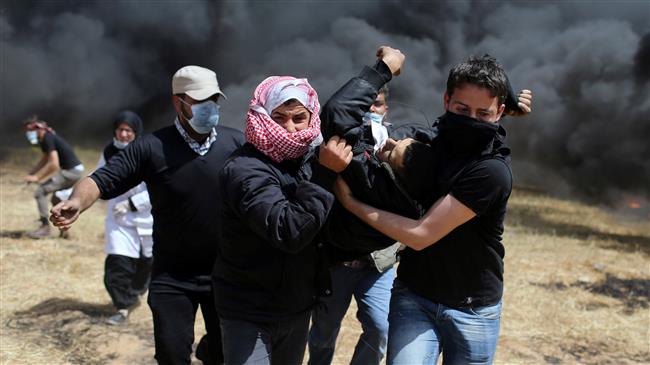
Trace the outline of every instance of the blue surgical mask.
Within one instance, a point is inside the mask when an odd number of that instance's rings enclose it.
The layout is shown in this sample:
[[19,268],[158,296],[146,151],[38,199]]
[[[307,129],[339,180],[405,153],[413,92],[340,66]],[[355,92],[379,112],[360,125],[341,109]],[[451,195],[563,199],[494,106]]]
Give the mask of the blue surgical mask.
[[370,126],[375,143],[374,148],[375,152],[379,151],[384,145],[388,138],[388,133],[387,128],[383,125],[384,115],[370,112],[366,112],[363,117],[364,124]]
[[34,145],[38,144],[38,132],[34,130],[30,130],[25,133],[26,137],[30,144]]
[[194,131],[200,134],[209,134],[213,128],[217,126],[219,119],[219,114],[220,106],[215,101],[211,100],[196,104],[191,105],[179,98],[179,100],[185,104],[190,106],[192,111],[192,118],[187,120]]
[[114,137],[113,140],[113,146],[117,148],[118,149],[122,150],[122,149],[126,148],[129,143],[130,142],[123,142]]
[[377,123],[380,124],[382,123],[384,119],[384,115],[370,112],[366,112],[363,117],[363,121],[369,124],[371,122]]

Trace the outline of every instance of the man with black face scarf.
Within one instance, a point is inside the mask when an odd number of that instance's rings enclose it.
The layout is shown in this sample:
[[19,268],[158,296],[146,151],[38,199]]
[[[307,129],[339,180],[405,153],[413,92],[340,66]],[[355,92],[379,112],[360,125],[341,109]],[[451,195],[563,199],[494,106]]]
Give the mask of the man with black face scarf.
[[[104,283],[107,290],[117,311],[114,315],[108,318],[106,323],[112,325],[119,325],[124,323],[128,317],[131,309],[139,303],[139,296],[146,292],[148,286],[153,258],[152,253],[153,242],[152,237],[153,218],[151,214],[151,205],[145,182],[143,182],[127,192],[108,201],[108,210],[105,222],[105,249],[107,256],[105,262]],[[113,122],[113,137],[110,143],[105,147],[97,165],[97,169],[101,168],[117,154],[137,138],[141,136],[143,131],[143,123],[137,114],[126,109],[117,114]]]
[[435,363],[441,351],[445,364],[468,363],[491,363],[495,352],[500,324],[504,248],[501,242],[507,202],[512,188],[512,176],[509,159],[509,151],[499,133],[506,133],[498,123],[504,111],[508,84],[504,71],[494,58],[471,58],[450,70],[444,102],[447,113],[438,121],[438,136],[430,142],[437,162],[433,168],[435,178],[430,190],[433,205],[421,219],[411,219],[372,207],[356,199],[342,178],[338,178],[335,191],[342,205],[378,231],[406,245],[393,288],[389,318],[388,364]]
[[196,313],[200,306],[207,333],[197,345],[196,356],[206,364],[217,364],[223,362],[219,319],[214,304],[210,274],[217,255],[218,237],[218,172],[232,152],[244,143],[243,134],[234,129],[217,125],[219,120],[219,100],[222,95],[215,72],[199,66],[185,66],[177,71],[172,78],[172,101],[177,115],[173,124],[137,139],[90,176],[80,181],[69,200],[60,203],[51,210],[50,220],[60,229],[68,229],[86,209],[99,198],[110,199],[120,195],[142,182],[146,182],[151,201],[154,220],[153,231],[153,263],[148,300],[153,316],[156,359],[160,364],[190,364]]

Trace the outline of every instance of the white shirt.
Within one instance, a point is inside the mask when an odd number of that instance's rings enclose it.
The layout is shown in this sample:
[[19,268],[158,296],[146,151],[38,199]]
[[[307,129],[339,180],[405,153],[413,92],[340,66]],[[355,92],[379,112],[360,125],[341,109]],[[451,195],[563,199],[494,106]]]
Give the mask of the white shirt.
[[[137,258],[141,256],[151,257],[153,244],[152,234],[153,230],[153,217],[151,214],[151,205],[146,185],[143,181],[142,183],[123,194],[108,201],[108,210],[105,222],[105,252],[108,254],[114,254]],[[129,198],[137,211],[128,211],[123,214],[116,212],[115,206],[120,203],[128,200]],[[105,165],[105,161],[102,154],[97,166],[97,169]]]

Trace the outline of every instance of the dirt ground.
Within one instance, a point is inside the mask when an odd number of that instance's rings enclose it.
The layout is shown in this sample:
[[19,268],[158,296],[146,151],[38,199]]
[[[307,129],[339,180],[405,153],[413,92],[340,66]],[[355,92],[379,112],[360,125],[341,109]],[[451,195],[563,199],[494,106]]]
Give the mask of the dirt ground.
[[[500,340],[495,360],[498,364],[650,364],[650,222],[647,216],[613,214],[605,209],[550,197],[529,189],[517,189],[511,198],[504,241],[506,245],[506,262],[504,304]],[[103,323],[113,311],[103,285],[103,242],[102,233],[105,204],[97,204],[85,213],[73,229],[71,239],[65,240],[56,236],[33,242],[25,234],[37,226],[36,208],[32,197],[34,186],[24,186],[20,179],[37,157],[37,152],[20,150],[12,153],[0,163],[0,364],[154,364],[152,323],[148,306],[144,303],[130,316],[128,326],[112,327]],[[335,364],[348,364],[360,331],[353,303],[344,321],[338,344]],[[81,158],[86,166],[94,166],[99,152],[95,150],[81,150]],[[196,339],[200,338],[204,331],[199,314],[196,327]]]

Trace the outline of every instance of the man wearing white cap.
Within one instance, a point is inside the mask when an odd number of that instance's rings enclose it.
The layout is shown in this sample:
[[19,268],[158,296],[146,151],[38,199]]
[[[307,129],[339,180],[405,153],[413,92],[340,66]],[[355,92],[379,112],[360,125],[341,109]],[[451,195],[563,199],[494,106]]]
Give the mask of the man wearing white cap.
[[219,320],[215,310],[210,279],[210,273],[216,257],[217,239],[218,173],[225,161],[233,151],[244,143],[243,134],[235,129],[219,126],[219,98],[223,95],[214,72],[198,66],[187,66],[178,70],[172,80],[172,100],[177,116],[173,125],[158,130],[134,141],[105,165],[77,185],[70,199],[52,208],[50,220],[61,229],[68,229],[78,216],[99,198],[108,199],[118,196],[143,181],[148,185],[154,219],[153,236],[154,242],[153,255],[154,259],[148,301],[153,314],[156,358],[159,364],[190,364],[196,311],[201,306],[207,332],[197,347],[197,356],[205,364],[214,364],[223,362]]

